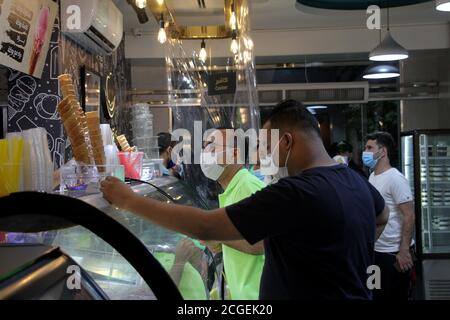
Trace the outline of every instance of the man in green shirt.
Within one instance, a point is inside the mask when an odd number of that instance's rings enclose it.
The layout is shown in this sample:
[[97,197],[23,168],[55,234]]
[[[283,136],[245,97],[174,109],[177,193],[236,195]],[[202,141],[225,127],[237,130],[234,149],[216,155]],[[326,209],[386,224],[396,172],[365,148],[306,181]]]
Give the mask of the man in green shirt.
[[[202,157],[206,155],[210,156],[213,154],[218,164],[206,164],[202,162],[202,169],[204,174],[210,179],[217,181],[225,191],[219,197],[219,206],[222,208],[238,202],[250,196],[254,193],[265,187],[265,184],[243,167],[243,164],[238,164],[239,154],[238,148],[234,145],[234,141],[227,142],[225,129],[218,129],[209,136],[205,143]],[[259,290],[262,271],[264,263],[264,249],[262,241],[254,245],[250,245],[246,240],[239,240],[237,241],[226,241],[221,243],[213,242],[205,242],[212,251],[217,251],[217,246],[220,245],[223,253],[224,268],[230,294],[232,300],[255,300],[259,298]],[[215,139],[219,133],[223,139]]]

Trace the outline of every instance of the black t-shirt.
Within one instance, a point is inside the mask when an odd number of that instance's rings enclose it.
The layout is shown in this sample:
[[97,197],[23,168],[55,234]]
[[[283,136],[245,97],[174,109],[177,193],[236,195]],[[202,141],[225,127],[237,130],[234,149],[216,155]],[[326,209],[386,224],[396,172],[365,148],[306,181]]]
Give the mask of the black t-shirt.
[[366,284],[368,278],[367,267],[373,264],[373,257],[376,227],[376,216],[384,210],[384,200],[375,188],[358,174],[343,164],[329,167],[319,167],[303,171],[300,175],[282,179],[276,184],[269,186],[250,197],[234,205],[226,207],[226,212],[237,229],[251,245],[264,239],[265,253],[266,257],[260,287],[260,299],[371,299],[372,295]]

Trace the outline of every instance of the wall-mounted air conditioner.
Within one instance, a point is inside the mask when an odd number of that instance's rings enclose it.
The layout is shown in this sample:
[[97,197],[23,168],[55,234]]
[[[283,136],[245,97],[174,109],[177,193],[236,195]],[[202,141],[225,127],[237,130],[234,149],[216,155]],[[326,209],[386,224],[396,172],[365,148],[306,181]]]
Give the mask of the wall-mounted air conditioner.
[[112,0],[61,0],[61,24],[62,32],[76,42],[87,49],[96,53],[103,54],[110,54],[117,49],[121,42],[123,35],[123,16],[121,12],[113,2]]

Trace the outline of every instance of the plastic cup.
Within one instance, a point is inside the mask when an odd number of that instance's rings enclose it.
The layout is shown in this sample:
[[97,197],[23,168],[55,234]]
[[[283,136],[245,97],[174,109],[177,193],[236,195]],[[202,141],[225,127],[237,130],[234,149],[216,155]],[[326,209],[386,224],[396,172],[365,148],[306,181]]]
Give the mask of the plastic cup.
[[142,170],[144,154],[143,152],[119,152],[118,155],[120,163],[124,166],[125,170],[125,175],[127,178],[136,179],[140,180],[142,175]]
[[100,188],[101,183],[106,177],[111,176],[116,177],[122,181],[125,181],[125,175],[124,166],[120,165],[106,165],[102,166],[88,165],[72,165],[74,164],[61,167],[60,172],[61,175],[60,180],[60,192],[68,195],[72,197],[79,197],[91,194],[101,193]]

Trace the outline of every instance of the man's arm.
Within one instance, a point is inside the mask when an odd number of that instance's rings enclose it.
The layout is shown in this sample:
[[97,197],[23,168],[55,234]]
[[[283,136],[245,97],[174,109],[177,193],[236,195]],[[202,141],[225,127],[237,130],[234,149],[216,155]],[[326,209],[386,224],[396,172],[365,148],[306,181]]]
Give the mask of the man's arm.
[[413,232],[414,228],[415,219],[414,206],[412,201],[399,204],[400,213],[402,214],[403,218],[401,234],[401,241],[399,251],[397,255],[397,262],[400,270],[404,272],[409,270],[413,267],[413,263],[412,258],[409,251]]
[[132,212],[153,222],[168,229],[184,234],[192,238],[206,240],[216,240],[220,241],[231,240],[243,240],[242,236],[230,220],[224,208],[208,211],[192,207],[166,203],[136,195],[131,188],[116,178],[112,177],[108,177],[102,183],[101,189],[105,199],[122,209]]
[[246,240],[238,240],[236,241],[224,241],[223,244],[234,249],[248,254],[255,255],[263,255],[264,253],[264,244],[262,240],[254,245],[249,244]]
[[376,239],[377,241],[383,232],[388,221],[390,213],[389,214],[389,210],[387,206],[385,206],[381,214],[378,215],[376,219]]

